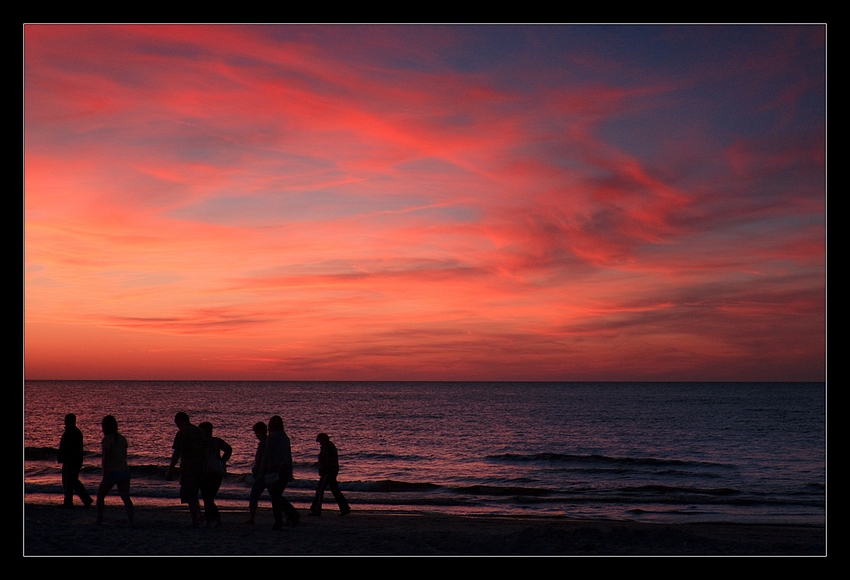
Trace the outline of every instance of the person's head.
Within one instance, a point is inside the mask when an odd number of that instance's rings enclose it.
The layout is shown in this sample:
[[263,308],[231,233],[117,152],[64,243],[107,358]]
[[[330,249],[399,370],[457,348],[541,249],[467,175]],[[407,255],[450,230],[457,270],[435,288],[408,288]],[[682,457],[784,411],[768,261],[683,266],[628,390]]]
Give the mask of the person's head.
[[190,424],[190,420],[188,414],[182,411],[175,414],[174,420],[175,424],[180,428]]
[[322,444],[329,442],[329,436],[325,433],[319,433],[316,438],[316,441]]
[[276,415],[269,420],[268,427],[268,432],[284,432],[284,426],[283,421],[281,417]]
[[118,430],[118,425],[117,421],[115,417],[111,415],[106,415],[102,420],[102,430],[105,435],[117,434]]
[[64,419],[64,423],[66,427],[72,427],[76,425],[76,415],[73,413],[67,413]]
[[267,436],[268,429],[265,423],[261,421],[258,422],[253,425],[253,431],[259,440]]
[[211,422],[205,422],[207,421],[203,422],[198,425],[207,435],[211,437],[213,432],[213,426]]

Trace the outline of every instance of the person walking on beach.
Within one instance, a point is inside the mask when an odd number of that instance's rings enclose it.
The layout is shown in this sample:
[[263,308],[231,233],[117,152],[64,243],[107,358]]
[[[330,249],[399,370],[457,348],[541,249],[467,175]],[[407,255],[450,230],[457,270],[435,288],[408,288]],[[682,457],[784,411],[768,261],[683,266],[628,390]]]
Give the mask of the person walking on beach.
[[60,508],[73,508],[73,497],[76,492],[86,508],[94,502],[78,477],[83,465],[84,442],[82,433],[76,425],[76,414],[69,413],[64,417],[65,430],[60,440],[57,458],[58,463],[62,463],[62,484],[64,495],[64,501]]
[[176,465],[180,459],[180,501],[188,505],[191,516],[193,528],[199,528],[201,519],[200,503],[198,496],[202,479],[207,472],[209,438],[203,430],[191,423],[188,415],[184,412],[177,412],[174,421],[178,428],[172,447],[174,451],[166,475],[166,479],[171,479]]
[[311,515],[320,516],[321,512],[324,490],[329,486],[339,507],[340,515],[344,516],[351,512],[350,506],[338,486],[337,477],[339,470],[338,452],[336,447],[330,440],[328,435],[320,432],[315,440],[320,444],[320,451],[318,459],[318,469],[320,477],[314,500],[310,509]]
[[261,421],[254,424],[253,431],[258,440],[258,445],[256,450],[254,464],[252,467],[253,483],[249,499],[249,516],[245,523],[249,525],[254,525],[259,499],[265,488],[264,481],[261,470],[262,462],[264,456],[267,440],[267,427],[265,423]]
[[272,530],[283,530],[283,515],[285,511],[288,526],[296,526],[300,517],[293,505],[283,497],[283,493],[289,481],[293,480],[293,471],[290,441],[284,430],[283,419],[276,415],[269,420],[268,427],[268,436],[261,467],[261,472],[264,479],[264,485],[269,491],[271,499],[275,523]]
[[226,473],[226,463],[232,455],[232,447],[221,438],[213,437],[213,425],[209,422],[203,422],[198,425],[206,434],[209,439],[207,470],[200,483],[200,490],[204,505],[204,517],[207,527],[218,527],[221,523],[220,513],[214,501],[222,483],[223,477]]
[[118,424],[116,418],[110,414],[102,419],[102,429],[104,436],[102,443],[102,466],[103,478],[97,491],[96,524],[102,524],[106,496],[113,487],[117,485],[120,496],[124,504],[128,519],[128,525],[132,526],[134,518],[134,507],[129,495],[131,474],[127,461],[127,450],[128,444],[126,438],[118,432]]

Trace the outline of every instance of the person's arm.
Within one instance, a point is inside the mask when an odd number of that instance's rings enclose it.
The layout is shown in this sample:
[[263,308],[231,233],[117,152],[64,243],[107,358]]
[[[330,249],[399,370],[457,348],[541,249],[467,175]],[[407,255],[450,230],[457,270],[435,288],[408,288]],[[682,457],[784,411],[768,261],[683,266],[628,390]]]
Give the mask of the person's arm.
[[265,476],[271,466],[271,456],[273,444],[271,442],[270,437],[266,442],[263,452],[262,458],[260,462],[258,472],[258,476]]
[[320,450],[318,458],[318,472],[321,477],[327,474],[327,467],[328,459],[327,446],[322,443]]
[[221,459],[222,463],[226,463],[232,455],[233,450],[231,446],[227,442],[220,438],[218,440],[220,444],[219,448],[223,453]]
[[57,455],[57,463],[64,463],[64,457],[67,445],[67,435],[65,432],[60,440]]
[[329,443],[329,449],[328,466],[327,468],[330,473],[338,474],[339,470],[339,466],[338,451],[336,447],[333,443]]
[[251,471],[255,478],[259,474],[260,463],[262,459],[262,454],[264,451],[264,446],[262,441],[259,441],[258,444],[257,449],[255,452],[255,456]]
[[291,453],[291,444],[287,436],[285,440],[284,449],[284,453],[282,458],[283,464],[282,462],[281,468],[283,471],[289,478],[291,481],[293,478],[293,469]]
[[105,436],[102,444],[102,469],[104,474],[114,466],[114,447],[115,443],[114,441],[110,442],[108,438]]
[[173,470],[176,465],[178,460],[179,460],[180,454],[179,450],[175,449],[172,456],[169,467],[166,473],[166,478],[171,479],[173,475]]

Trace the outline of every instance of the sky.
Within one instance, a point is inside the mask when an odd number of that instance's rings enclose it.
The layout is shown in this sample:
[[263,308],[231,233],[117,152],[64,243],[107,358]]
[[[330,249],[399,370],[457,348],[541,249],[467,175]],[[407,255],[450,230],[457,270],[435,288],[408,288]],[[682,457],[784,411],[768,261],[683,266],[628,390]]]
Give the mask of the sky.
[[825,27],[820,25],[720,26],[293,26],[25,25],[24,39],[24,370],[27,379],[660,381],[824,381],[826,333]]

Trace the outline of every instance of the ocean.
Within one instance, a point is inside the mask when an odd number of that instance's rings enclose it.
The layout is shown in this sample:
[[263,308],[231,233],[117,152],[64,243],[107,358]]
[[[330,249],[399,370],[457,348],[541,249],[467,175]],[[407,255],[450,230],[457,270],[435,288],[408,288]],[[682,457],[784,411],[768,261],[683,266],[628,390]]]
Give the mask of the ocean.
[[[136,505],[178,505],[178,482],[164,479],[176,428],[172,420],[177,411],[186,411],[194,424],[210,420],[215,433],[235,449],[217,502],[226,511],[246,511],[256,442],[251,426],[281,414],[292,443],[295,479],[284,494],[301,510],[309,507],[317,481],[318,432],[328,433],[340,451],[340,486],[354,510],[509,515],[668,522],[825,523],[826,488],[825,383],[616,383],[111,381],[25,381],[24,387],[24,490],[27,503],[61,503],[60,467],[55,458],[66,412],[74,412],[85,438],[87,455],[81,478],[93,495],[100,480],[100,420],[112,413],[128,441],[132,475],[131,494]],[[336,509],[332,497],[325,494],[326,510]],[[114,489],[106,503],[121,505]],[[270,506],[266,493],[260,505]]]

